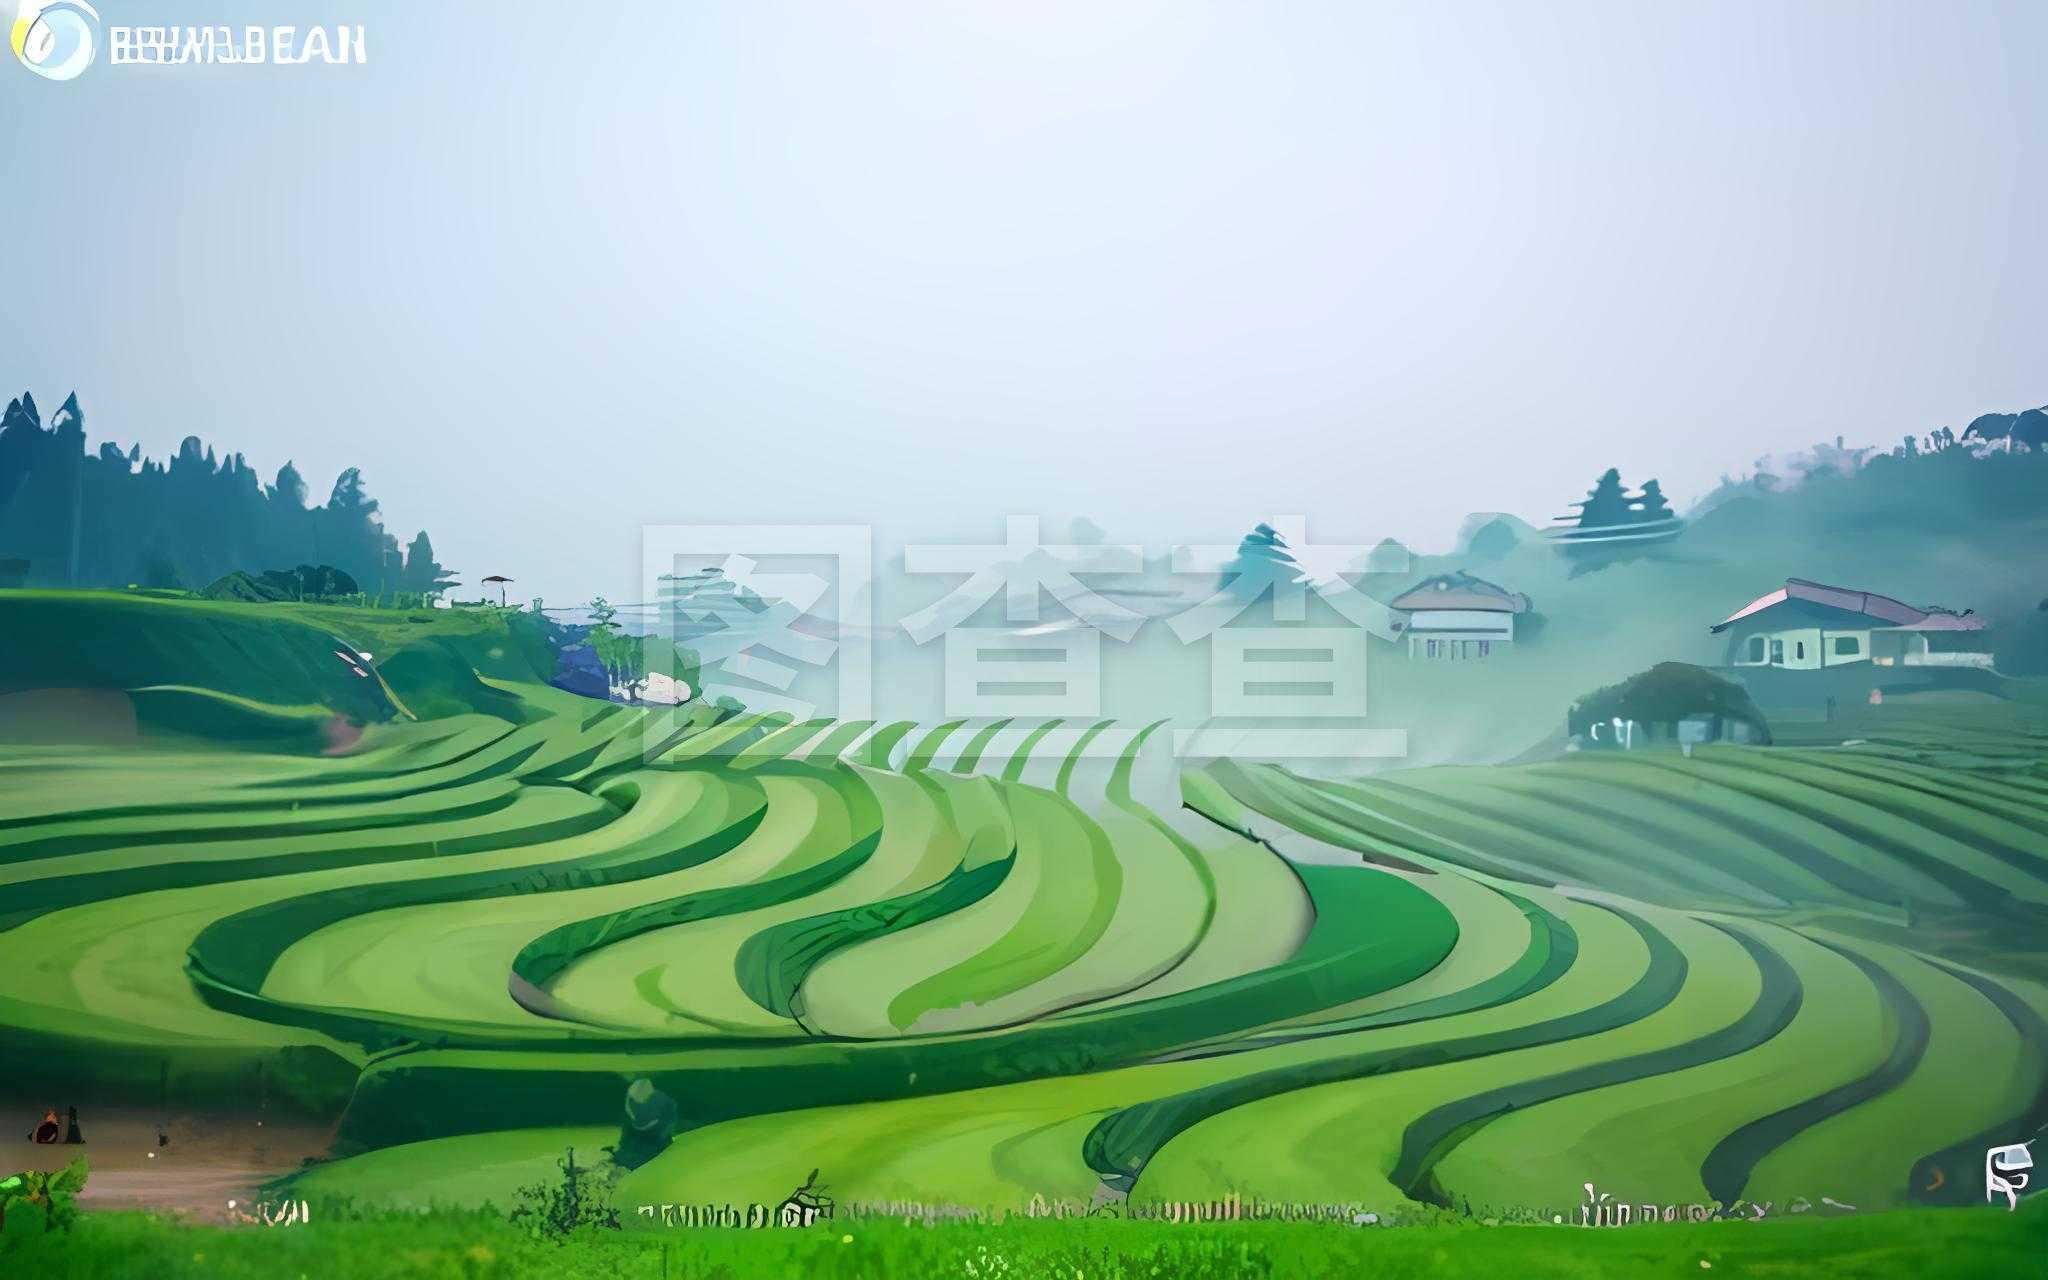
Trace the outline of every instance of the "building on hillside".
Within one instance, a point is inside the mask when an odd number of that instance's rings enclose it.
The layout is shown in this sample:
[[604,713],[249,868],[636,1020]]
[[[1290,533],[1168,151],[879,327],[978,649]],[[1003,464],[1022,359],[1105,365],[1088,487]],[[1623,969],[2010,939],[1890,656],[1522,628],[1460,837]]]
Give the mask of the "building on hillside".
[[1460,571],[1424,579],[1388,603],[1401,615],[1410,658],[1459,660],[1485,658],[1498,646],[1513,642],[1516,616],[1531,612],[1530,598]]
[[1756,598],[1710,630],[1728,636],[1727,665],[1739,669],[1773,668],[1791,671],[1813,671],[1866,663],[1874,667],[1991,669],[1993,656],[1983,649],[1984,618],[1968,610],[1956,611],[1935,606],[1915,607],[1883,595],[1790,578],[1783,587]]

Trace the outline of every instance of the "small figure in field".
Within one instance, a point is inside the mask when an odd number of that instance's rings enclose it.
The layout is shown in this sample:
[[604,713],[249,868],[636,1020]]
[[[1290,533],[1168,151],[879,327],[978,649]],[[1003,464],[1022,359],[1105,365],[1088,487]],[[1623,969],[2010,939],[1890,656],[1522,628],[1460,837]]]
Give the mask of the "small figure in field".
[[643,1077],[635,1080],[626,1092],[624,1121],[618,1142],[611,1150],[614,1163],[620,1168],[629,1170],[641,1167],[668,1147],[679,1127],[679,1109],[672,1098],[655,1087],[651,1080]]
[[66,1133],[63,1142],[68,1145],[83,1145],[84,1141],[79,1126],[77,1109],[74,1105],[67,1108]]
[[167,1147],[169,1141],[167,1133],[163,1122],[159,1121],[157,1128],[157,1144],[159,1148]]
[[51,1108],[46,1113],[41,1123],[37,1125],[29,1137],[36,1144],[47,1145],[57,1143],[62,1132],[55,1109]]

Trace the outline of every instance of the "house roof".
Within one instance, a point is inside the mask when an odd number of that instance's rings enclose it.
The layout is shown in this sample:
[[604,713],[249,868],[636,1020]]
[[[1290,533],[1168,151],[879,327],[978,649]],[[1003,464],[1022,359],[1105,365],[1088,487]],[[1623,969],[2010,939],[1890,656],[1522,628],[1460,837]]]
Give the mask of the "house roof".
[[1784,587],[1757,598],[1709,630],[1718,633],[1740,621],[1789,602],[1801,602],[1864,616],[1881,627],[1927,631],[1976,631],[1985,628],[1985,619],[1969,610],[1955,611],[1936,606],[1916,607],[1887,596],[1788,577]]
[[1426,578],[1390,602],[1390,607],[1399,610],[1452,610],[1498,612],[1516,614],[1529,612],[1533,605],[1527,595],[1513,592],[1464,572],[1458,572]]

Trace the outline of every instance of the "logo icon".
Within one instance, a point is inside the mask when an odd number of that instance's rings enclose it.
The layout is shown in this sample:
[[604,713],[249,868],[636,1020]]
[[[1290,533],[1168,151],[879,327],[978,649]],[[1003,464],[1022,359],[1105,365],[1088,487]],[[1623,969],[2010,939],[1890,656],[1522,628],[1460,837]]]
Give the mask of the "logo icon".
[[1986,1152],[1986,1200],[1993,1203],[2001,1193],[2008,1201],[2008,1210],[2016,1210],[2019,1193],[2028,1185],[2029,1175],[2025,1172],[2034,1166],[2029,1142],[1991,1148]]
[[9,34],[11,50],[24,67],[48,80],[65,81],[76,78],[92,63],[97,47],[99,15],[86,0],[20,0]]

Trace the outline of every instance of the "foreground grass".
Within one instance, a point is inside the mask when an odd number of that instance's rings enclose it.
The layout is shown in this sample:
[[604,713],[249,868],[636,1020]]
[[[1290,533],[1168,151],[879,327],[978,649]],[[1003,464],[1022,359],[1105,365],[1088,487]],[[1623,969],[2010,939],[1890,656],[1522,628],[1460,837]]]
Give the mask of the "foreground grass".
[[478,1280],[543,1277],[553,1280],[747,1280],[784,1277],[1003,1280],[1219,1280],[1240,1277],[1291,1280],[1333,1276],[1538,1278],[1733,1277],[1926,1277],[2037,1280],[2048,1275],[2048,1199],[2011,1214],[1991,1209],[1919,1211],[1826,1221],[1806,1219],[1619,1228],[1446,1226],[1385,1229],[1263,1223],[1188,1226],[1100,1221],[925,1225],[879,1222],[821,1224],[808,1230],[600,1232],[560,1245],[535,1241],[494,1216],[440,1213],[270,1229],[184,1226],[136,1213],[91,1213],[72,1231],[0,1255],[0,1274],[50,1280],[286,1278],[349,1280],[391,1277]]

